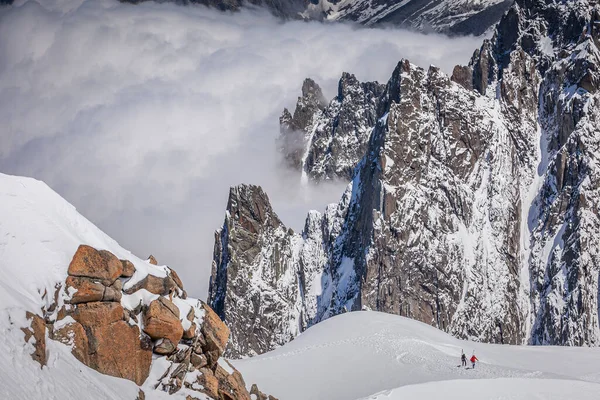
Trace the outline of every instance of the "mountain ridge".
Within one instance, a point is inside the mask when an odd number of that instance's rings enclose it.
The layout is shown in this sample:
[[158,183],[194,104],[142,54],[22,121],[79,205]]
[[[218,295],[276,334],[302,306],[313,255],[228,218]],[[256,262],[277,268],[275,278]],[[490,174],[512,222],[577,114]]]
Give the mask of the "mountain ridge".
[[[348,0],[288,0],[282,1],[266,0],[164,0],[184,5],[201,4],[224,11],[236,11],[248,6],[263,7],[276,16],[286,19],[297,19],[333,22],[350,22],[368,26],[393,26],[427,32],[433,31],[453,35],[482,35],[498,22],[502,15],[510,6],[514,0]],[[127,3],[138,4],[148,0],[118,0]]]
[[[256,315],[251,309],[232,314],[226,301],[220,311],[229,325],[246,327],[232,343],[257,334],[262,344],[245,352],[229,349],[231,356],[255,354],[274,348],[311,325],[347,310],[371,309],[403,315],[423,321],[462,338],[488,342],[577,345],[599,344],[597,242],[592,235],[599,223],[596,202],[595,122],[598,118],[599,12],[597,3],[518,0],[504,16],[491,40],[484,40],[468,66],[457,67],[450,78],[434,67],[424,71],[404,60],[397,65],[381,96],[377,98],[376,125],[365,135],[366,118],[358,117],[353,129],[324,129],[326,141],[352,141],[361,135],[367,146],[363,156],[349,157],[327,169],[320,167],[336,159],[332,147],[322,146],[318,127],[337,126],[340,113],[326,114],[327,106],[314,107],[313,122],[303,124],[304,154],[314,152],[316,161],[308,164],[305,156],[299,169],[309,180],[348,179],[347,167],[338,175],[335,165],[355,165],[351,183],[338,204],[329,206],[324,214],[310,212],[303,234],[284,233],[270,245],[271,236],[259,230],[246,244],[262,254],[284,254],[272,262],[284,266],[287,282],[271,281],[269,257],[261,257],[261,272],[269,276],[268,286],[275,294],[267,298],[254,294],[264,309],[280,309],[290,320],[252,325]],[[229,297],[229,304],[239,304],[248,299],[231,294],[230,287],[249,286],[243,275],[237,280],[211,290],[209,303],[217,291]],[[239,264],[239,269],[251,275],[257,270],[254,258]],[[228,215],[226,222],[228,236],[240,228],[236,219]],[[261,332],[267,325],[267,331],[284,335],[273,341]],[[282,121],[282,135],[289,134],[289,113]],[[227,273],[227,265],[214,260],[214,269]],[[229,245],[227,252],[234,258],[241,249]],[[359,110],[370,116],[369,107],[357,102]]]

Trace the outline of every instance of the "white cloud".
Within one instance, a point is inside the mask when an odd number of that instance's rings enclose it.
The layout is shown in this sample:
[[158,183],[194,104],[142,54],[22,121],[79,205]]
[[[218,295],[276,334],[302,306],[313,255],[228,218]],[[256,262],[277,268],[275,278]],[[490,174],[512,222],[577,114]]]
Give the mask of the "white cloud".
[[125,247],[142,256],[151,253],[178,270],[191,294],[205,298],[210,270],[214,230],[221,225],[229,186],[244,182],[264,185],[283,221],[299,230],[307,210],[338,199],[341,187],[301,189],[291,177],[279,170],[274,140],[278,133],[278,116],[284,106],[293,108],[304,78],[311,77],[321,84],[328,98],[334,96],[338,78],[344,70],[354,73],[361,80],[387,81],[396,63],[403,57],[425,67],[432,63],[449,72],[456,63],[466,63],[480,40],[473,38],[452,39],[391,29],[358,29],[350,25],[296,22],[283,22],[253,9],[229,15],[204,8],[151,3],[134,6],[110,0],[52,0],[41,4],[31,1],[17,1],[14,6],[0,8],[0,166],[1,172],[31,176],[45,181]]

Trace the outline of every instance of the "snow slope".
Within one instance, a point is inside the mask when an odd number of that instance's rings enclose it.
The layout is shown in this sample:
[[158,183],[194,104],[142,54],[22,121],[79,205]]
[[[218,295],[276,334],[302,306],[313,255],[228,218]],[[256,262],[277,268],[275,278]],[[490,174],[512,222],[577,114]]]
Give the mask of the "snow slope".
[[[315,325],[286,345],[263,355],[233,362],[248,381],[256,382],[266,391],[284,400],[305,399],[356,399],[363,398],[383,400],[406,399],[461,399],[467,397],[479,399],[597,399],[600,392],[600,348],[534,347],[484,344],[458,340],[431,326],[406,318],[378,312],[359,311],[339,315]],[[458,367],[462,348],[469,358],[473,351],[481,361],[474,370]]]
[[[65,280],[69,263],[78,246],[83,243],[101,249],[107,249],[118,257],[130,260],[135,264],[136,274],[133,279],[141,279],[148,273],[159,276],[164,273],[166,267],[152,265],[130,253],[77,212],[75,208],[53,191],[44,183],[33,179],[0,174],[0,399],[41,399],[80,400],[84,389],[86,398],[97,400],[135,399],[139,389],[133,382],[100,374],[81,363],[72,355],[70,347],[47,339],[48,366],[41,369],[39,364],[30,358],[34,346],[24,343],[24,334],[20,328],[30,325],[25,316],[26,310],[39,314],[42,307],[51,304],[55,285]],[[154,390],[152,386],[166,367],[155,361],[144,389],[147,399],[185,399],[185,391],[181,391],[174,397]]]
[[[30,178],[18,177],[0,174],[0,272],[2,276],[0,283],[0,303],[3,309],[15,307],[23,307],[35,312],[45,305],[50,305],[56,283],[65,281],[68,266],[75,252],[80,244],[87,244],[95,248],[108,250],[121,259],[131,260],[136,268],[136,273],[128,286],[142,279],[147,274],[164,277],[166,273],[166,266],[154,266],[132,254],[78,213],[75,208],[42,182]],[[45,290],[50,296],[43,297]]]

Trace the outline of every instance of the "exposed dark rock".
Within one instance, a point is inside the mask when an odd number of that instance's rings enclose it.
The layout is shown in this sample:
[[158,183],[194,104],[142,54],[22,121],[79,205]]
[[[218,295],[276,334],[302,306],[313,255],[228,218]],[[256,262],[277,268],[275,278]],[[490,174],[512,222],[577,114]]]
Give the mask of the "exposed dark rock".
[[454,67],[453,73],[450,80],[459,84],[468,90],[473,90],[473,71],[470,67],[466,66],[458,66],[458,65]]
[[[290,337],[281,338],[277,331],[269,330],[267,323],[272,316],[278,321],[272,325],[276,326],[289,318],[283,308],[280,313],[271,308],[271,293],[277,293],[282,287],[278,286],[282,276],[290,273],[287,262],[290,234],[273,211],[268,198],[260,187],[248,185],[242,185],[230,189],[226,218],[222,230],[215,234],[215,251],[209,293],[209,302],[221,319],[231,326],[232,337],[242,339],[229,342],[227,354],[237,356],[254,352],[261,353],[273,347],[275,343],[284,344]],[[263,263],[268,267],[265,271],[265,288],[255,287],[248,284],[254,274],[259,275],[263,273],[262,268],[256,265]],[[225,337],[219,341],[210,340],[210,332],[203,332],[207,342],[214,342],[219,350],[223,350],[221,343],[226,343]],[[270,242],[274,250],[266,255],[261,252],[261,247]],[[284,294],[285,301],[294,302]],[[296,279],[294,272],[291,279]],[[238,299],[245,299],[241,304]]]

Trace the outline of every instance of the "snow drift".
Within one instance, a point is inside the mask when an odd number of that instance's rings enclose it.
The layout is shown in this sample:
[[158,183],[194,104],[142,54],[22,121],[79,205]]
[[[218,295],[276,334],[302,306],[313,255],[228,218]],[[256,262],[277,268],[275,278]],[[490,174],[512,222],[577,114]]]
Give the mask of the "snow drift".
[[[371,311],[357,311],[333,317],[310,328],[290,343],[266,354],[232,363],[249,379],[257,382],[265,389],[284,400],[319,399],[342,400],[365,398],[382,400],[407,399],[463,399],[471,396],[478,399],[596,399],[600,390],[600,348],[539,347],[484,344],[458,340],[431,326],[403,317]],[[475,369],[458,367],[462,349],[469,358],[473,351],[480,360]]]

